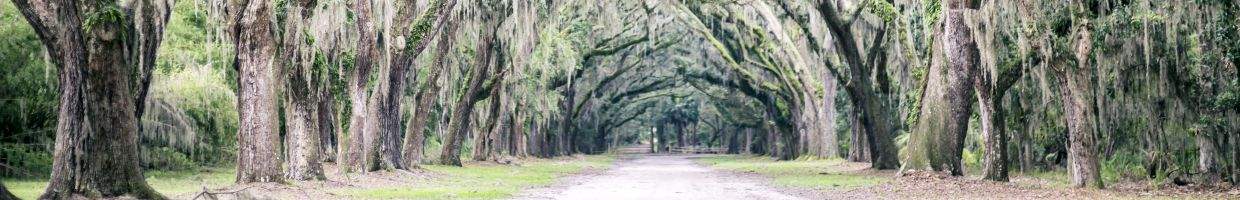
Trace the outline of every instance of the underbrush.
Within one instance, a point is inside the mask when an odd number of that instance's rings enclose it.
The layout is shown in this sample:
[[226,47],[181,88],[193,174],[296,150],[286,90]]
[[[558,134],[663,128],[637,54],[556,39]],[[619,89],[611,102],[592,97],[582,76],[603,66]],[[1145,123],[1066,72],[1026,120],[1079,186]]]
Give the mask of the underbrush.
[[541,159],[523,160],[520,164],[508,165],[499,165],[487,163],[466,163],[466,167],[460,167],[437,165],[423,165],[426,171],[440,176],[414,185],[393,187],[361,189],[341,189],[340,193],[354,198],[365,199],[501,199],[511,197],[525,188],[550,185],[554,182],[556,178],[590,169],[605,169],[613,164],[614,156],[604,155],[591,155],[569,159]]
[[757,173],[774,179],[774,183],[781,186],[805,188],[831,189],[863,187],[877,185],[889,180],[890,178],[870,176],[852,173],[836,168],[845,162],[839,159],[803,159],[788,161],[777,161],[766,157],[756,156],[725,155],[721,156],[705,157],[697,160],[698,162],[712,167],[741,172]]

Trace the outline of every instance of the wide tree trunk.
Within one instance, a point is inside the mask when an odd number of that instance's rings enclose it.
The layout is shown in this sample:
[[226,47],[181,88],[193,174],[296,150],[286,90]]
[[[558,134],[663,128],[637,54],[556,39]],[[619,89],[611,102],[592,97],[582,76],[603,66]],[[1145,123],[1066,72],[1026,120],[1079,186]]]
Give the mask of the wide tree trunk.
[[979,63],[979,53],[971,31],[965,24],[963,2],[959,1],[948,1],[948,9],[944,12],[943,31],[935,31],[940,33],[940,44],[934,45],[943,52],[936,54],[930,67],[921,107],[920,120],[909,141],[910,145],[903,168],[907,170],[922,170],[927,168],[938,171],[946,171],[955,176],[963,175],[962,156],[965,136],[968,130],[968,122],[973,113],[975,98],[974,80]]
[[284,82],[285,102],[286,150],[288,162],[285,178],[292,180],[324,180],[325,176],[320,162],[322,154],[319,127],[318,113],[319,95],[314,89],[312,69],[314,58],[314,53],[303,34],[306,29],[306,25],[313,13],[314,3],[309,0],[298,0],[290,2],[286,9],[287,18],[284,25],[283,45],[281,50],[286,74]]
[[283,174],[281,170],[282,162],[279,152],[280,146],[278,128],[275,87],[275,54],[275,42],[271,27],[272,1],[252,0],[244,3],[240,15],[236,17],[235,33],[236,63],[239,70],[239,106],[240,125],[238,135],[238,152],[236,176],[236,183],[267,182],[282,182]]
[[[1060,68],[1064,85],[1061,89],[1069,138],[1068,157],[1069,161],[1068,170],[1072,176],[1071,182],[1074,187],[1081,187],[1104,188],[1099,171],[1099,163],[1097,153],[1095,134],[1096,127],[1094,123],[1095,110],[1094,105],[1095,99],[1091,78],[1091,72],[1095,72],[1091,63],[1092,42],[1077,42],[1075,53],[1076,66],[1069,66],[1060,60]],[[1088,25],[1078,25],[1072,36],[1077,41],[1090,41],[1092,37]]]
[[377,36],[373,22],[372,4],[370,0],[358,0],[352,4],[358,30],[357,54],[355,58],[354,70],[349,79],[349,97],[351,104],[347,140],[343,139],[339,141],[348,141],[347,145],[339,155],[338,161],[342,164],[341,169],[347,171],[368,171],[364,163],[374,152],[368,153],[369,148],[365,148],[366,135],[367,105],[368,92],[366,87],[370,80],[370,74],[379,55],[376,47],[377,41]]
[[[62,0],[35,1],[13,0],[14,4],[21,12],[46,47],[52,63],[58,66],[60,100],[50,182],[40,199],[105,198],[124,196],[146,199],[164,199],[146,184],[139,165],[138,146],[139,119],[143,110],[142,103],[149,85],[155,57],[170,10],[171,2],[146,0],[127,1],[123,6],[116,2],[85,2]],[[83,23],[82,16],[93,16],[99,13],[115,14],[121,17]],[[0,184],[0,199],[13,196]]]

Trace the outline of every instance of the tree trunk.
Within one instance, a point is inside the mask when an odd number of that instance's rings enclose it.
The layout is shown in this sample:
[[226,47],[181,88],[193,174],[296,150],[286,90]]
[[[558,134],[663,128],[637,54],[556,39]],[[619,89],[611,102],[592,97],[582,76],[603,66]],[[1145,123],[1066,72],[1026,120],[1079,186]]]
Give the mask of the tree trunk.
[[824,89],[825,96],[820,101],[824,102],[820,104],[818,113],[820,114],[819,119],[823,121],[817,125],[823,127],[821,134],[821,143],[822,147],[820,150],[819,155],[827,158],[836,158],[840,157],[840,151],[837,128],[836,127],[837,116],[835,107],[836,107],[835,101],[837,93],[836,83],[832,80],[824,80]]
[[1240,124],[1240,116],[1238,116],[1237,111],[1230,111],[1229,117],[1231,130],[1228,132],[1232,133],[1230,134],[1231,158],[1231,182],[1234,188],[1240,182]]
[[511,142],[509,150],[509,155],[519,158],[523,158],[529,156],[529,147],[527,144],[529,139],[526,135],[526,128],[524,125],[523,120],[525,119],[524,110],[521,110],[524,106],[519,103],[514,110],[513,116],[509,122],[511,129]]
[[507,148],[506,143],[508,135],[506,134],[508,129],[506,122],[512,113],[504,108],[510,107],[507,97],[503,96],[504,90],[502,83],[496,86],[491,96],[493,101],[497,101],[495,110],[497,115],[492,116],[491,122],[492,124],[488,139],[489,149],[490,151],[488,160],[494,161],[498,161],[499,157],[503,155]]
[[752,149],[754,134],[753,136],[752,128],[746,128],[744,129],[745,139],[743,146],[744,145],[743,149],[746,154],[752,154],[754,153],[753,148]]
[[[869,58],[876,62],[870,62],[862,59],[858,44],[852,35],[850,24],[843,21],[842,16],[829,1],[820,1],[817,5],[817,9],[824,18],[829,31],[833,37],[838,40],[835,45],[849,68],[848,80],[844,86],[854,106],[853,112],[858,114],[860,123],[865,130],[866,138],[865,142],[869,145],[872,167],[878,169],[894,169],[900,166],[894,139],[897,130],[893,107],[890,103],[890,89],[886,87],[890,80],[885,78],[886,61],[879,51],[873,51]],[[876,32],[871,43],[871,48],[881,47],[887,35],[885,26]]]
[[[473,142],[471,158],[475,161],[485,161],[490,151],[490,145],[487,144],[489,137],[491,125],[489,121],[482,121],[484,118],[490,120],[489,116],[496,113],[489,112],[494,108],[489,106],[485,111],[474,114],[474,117],[478,124],[477,127],[470,127],[473,128],[471,141]],[[481,116],[482,113],[487,113],[487,116]]]
[[[163,29],[168,19],[171,2],[143,0],[130,1],[123,5],[113,2],[43,1],[13,0],[14,4],[21,12],[47,49],[52,64],[58,65],[60,98],[50,182],[40,199],[107,198],[126,196],[147,199],[165,198],[150,188],[143,177],[138,157],[138,133],[140,129],[140,115],[154,64],[155,54],[162,39]],[[122,17],[97,20],[84,25],[81,17],[110,12]],[[0,184],[0,199],[13,196]],[[133,79],[135,74],[140,76],[138,80]]]
[[329,79],[327,73],[323,73],[317,83],[318,107],[315,111],[317,116],[318,124],[320,147],[320,157],[322,162],[337,162],[336,155],[338,147],[337,132],[339,129],[336,116],[335,101],[335,97],[332,93]]
[[[123,40],[114,34],[121,34],[122,28],[119,23],[98,25],[84,35],[87,39],[85,72],[83,76],[83,98],[79,99],[80,108],[84,107],[84,118],[80,121],[68,123],[81,123],[84,130],[76,133],[62,133],[76,135],[70,144],[57,142],[56,150],[73,150],[54,156],[53,182],[75,179],[78,185],[69,187],[73,194],[87,194],[97,193],[105,197],[113,197],[127,194],[142,198],[164,198],[146,186],[137,155],[138,117],[131,111],[136,109],[130,84],[134,66],[130,65],[124,54],[114,50],[126,48]],[[47,195],[55,195],[46,197],[69,197],[55,194],[59,188],[49,186]],[[68,167],[71,174],[58,174],[56,168]],[[65,163],[56,161],[71,161],[78,164]]]
[[[1028,140],[1031,133],[1028,129],[1014,128],[1011,138],[1016,144],[1017,148],[1012,151],[1016,154],[1009,153],[1009,155],[1015,155],[1017,163],[1014,165],[1022,172],[1031,172],[1031,155],[1027,155],[1026,152],[1030,150],[1031,146],[1026,146]],[[1025,106],[1021,100],[1019,94],[1021,93],[1014,93],[1013,95],[1009,100],[1010,105],[1013,112],[1012,115],[1016,117],[1016,123],[1028,126],[1031,121],[1029,118],[1030,112],[1027,112]]]
[[368,171],[365,161],[373,154],[365,144],[366,139],[367,103],[368,96],[367,88],[372,70],[379,55],[375,46],[377,42],[377,35],[374,30],[372,4],[370,0],[358,0],[352,4],[358,30],[357,54],[355,60],[354,70],[349,81],[349,95],[351,103],[350,118],[348,133],[348,145],[345,152],[339,155],[339,161],[343,164],[341,169],[347,171]]
[[1212,185],[1221,181],[1221,177],[1220,168],[1220,164],[1218,160],[1219,154],[1219,149],[1213,133],[1214,128],[1209,125],[1204,125],[1204,127],[1199,127],[1195,132],[1195,141],[1198,146],[1198,162],[1197,169],[1200,174],[1199,182],[1204,185]]
[[921,170],[927,168],[939,171],[946,171],[955,176],[963,175],[964,169],[961,162],[965,136],[968,130],[968,122],[973,113],[973,104],[975,100],[974,80],[979,63],[979,53],[971,31],[965,24],[964,13],[966,9],[959,7],[964,2],[954,1],[948,3],[949,9],[945,10],[940,41],[935,47],[942,50],[942,54],[936,53],[929,70],[921,107],[920,122],[909,140],[910,146],[903,168],[909,170]]
[[431,108],[432,104],[437,98],[441,85],[439,80],[442,73],[448,67],[443,63],[450,51],[455,44],[452,39],[455,35],[457,25],[454,23],[448,23],[444,30],[440,35],[438,40],[434,62],[423,89],[418,93],[416,98],[417,102],[413,115],[406,128],[406,133],[402,155],[405,167],[413,167],[420,163],[423,158],[425,139],[423,133],[427,125],[427,121],[430,115]]
[[1233,110],[1228,114],[1228,118],[1231,130],[1229,131],[1231,152],[1231,182],[1234,188],[1240,182],[1240,125],[1235,125],[1240,123],[1240,117],[1237,112]]
[[443,149],[440,156],[440,163],[444,165],[461,166],[460,155],[460,147],[465,136],[469,134],[471,120],[469,118],[473,112],[475,104],[481,99],[477,98],[489,73],[490,68],[497,63],[493,56],[496,50],[493,46],[496,41],[496,34],[499,23],[495,13],[488,13],[483,16],[485,24],[482,28],[482,34],[476,47],[475,66],[470,75],[469,81],[464,92],[460,97],[451,117],[449,128],[450,129],[443,138]]
[[320,157],[322,153],[319,128],[317,110],[319,98],[311,82],[314,54],[310,44],[305,43],[306,39],[302,33],[306,31],[305,24],[313,14],[314,3],[306,0],[292,1],[286,8],[286,15],[282,54],[286,74],[284,82],[286,102],[285,111],[287,119],[285,121],[286,131],[286,151],[288,160],[285,178],[298,181],[311,180],[322,180],[326,178],[320,163]]
[[1007,137],[1004,127],[1004,114],[999,102],[990,95],[983,95],[990,92],[978,91],[980,107],[980,117],[982,129],[982,135],[984,139],[984,154],[982,166],[983,177],[988,180],[1008,182],[1007,141]]
[[[765,130],[767,134],[767,136],[765,140],[767,145],[766,150],[769,155],[774,158],[779,158],[782,154],[779,142],[781,141],[780,134],[777,130],[776,126],[768,123],[768,124]],[[767,116],[770,117],[770,115]]]
[[490,106],[487,118],[487,125],[480,131],[475,134],[474,143],[473,160],[478,161],[492,161],[496,160],[497,144],[497,138],[500,131],[500,120],[502,120],[504,114],[502,111],[502,101],[499,96],[502,87],[498,87],[491,88],[489,97],[494,97],[489,100]]
[[857,112],[853,111],[848,113],[851,124],[850,139],[850,146],[848,160],[852,162],[871,162],[871,149],[866,141],[868,140],[867,136],[858,116]]
[[274,57],[275,47],[271,24],[271,1],[247,1],[236,25],[236,63],[239,69],[239,106],[240,124],[238,138],[239,139],[236,183],[267,182],[282,182],[281,159],[278,153],[280,144],[277,130],[276,95],[274,91],[275,84]]
[[[1065,87],[1061,87],[1063,102],[1069,135],[1069,171],[1072,177],[1072,186],[1079,187],[1104,188],[1099,171],[1099,165],[1096,146],[1096,142],[1094,137],[1096,128],[1093,118],[1094,114],[1094,92],[1091,85],[1091,70],[1093,66],[1090,62],[1092,47],[1092,42],[1078,42],[1075,51],[1075,58],[1078,66],[1061,66],[1063,82]],[[1087,25],[1077,25],[1075,33],[1075,41],[1091,41],[1091,34]]]
[[368,104],[370,118],[364,131],[364,165],[371,170],[380,169],[388,170],[401,169],[406,169],[401,160],[402,155],[400,113],[402,105],[400,99],[405,88],[405,84],[415,60],[429,44],[431,40],[425,39],[439,31],[433,23],[438,22],[441,27],[448,24],[445,15],[450,9],[445,9],[445,4],[454,4],[454,1],[437,0],[430,2],[431,7],[414,20],[415,2],[411,1],[405,1],[398,10],[394,30],[398,30],[395,37],[394,60],[381,70],[378,79],[379,83],[374,90],[374,96]]

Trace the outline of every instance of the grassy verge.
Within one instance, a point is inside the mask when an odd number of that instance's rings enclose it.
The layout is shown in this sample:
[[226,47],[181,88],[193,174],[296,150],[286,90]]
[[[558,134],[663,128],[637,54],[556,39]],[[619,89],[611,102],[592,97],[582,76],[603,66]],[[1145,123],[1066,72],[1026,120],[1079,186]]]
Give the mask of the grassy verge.
[[[464,167],[455,167],[436,165],[424,165],[425,170],[441,176],[420,182],[414,185],[394,187],[357,189],[336,189],[334,193],[346,195],[351,198],[364,199],[500,199],[510,197],[525,188],[549,185],[557,178],[588,169],[601,169],[611,166],[614,159],[613,155],[592,155],[579,158],[544,159],[524,160],[521,165],[468,164]],[[203,187],[212,188],[226,187],[233,184],[235,169],[229,168],[206,168],[199,170],[175,171],[152,171],[146,172],[148,184],[162,194],[170,196],[200,191]],[[5,179],[3,184],[20,199],[34,199],[41,195],[48,184],[47,180],[13,179]]]
[[756,173],[773,178],[776,185],[788,187],[823,189],[834,189],[862,187],[876,185],[889,180],[885,177],[878,177],[842,172],[834,167],[844,163],[844,161],[838,159],[826,160],[808,160],[776,161],[767,157],[732,155],[725,155],[721,156],[698,158],[698,162],[711,167],[735,171]]
[[512,165],[474,165],[468,164],[464,167],[456,167],[436,165],[428,165],[422,166],[428,171],[443,176],[414,185],[382,188],[354,189],[341,189],[335,192],[359,199],[499,199],[511,197],[525,188],[548,185],[553,183],[556,178],[589,169],[602,169],[610,166],[615,156],[605,155],[592,155],[579,159],[550,159],[526,160],[520,166]]
[[[216,188],[227,186],[233,184],[235,170],[231,168],[222,168],[205,168],[198,170],[172,171],[149,171],[145,173],[146,175],[148,184],[157,191],[167,196],[194,192],[202,190],[203,187]],[[6,179],[3,184],[20,199],[34,199],[43,193],[48,184],[48,180],[16,179]]]

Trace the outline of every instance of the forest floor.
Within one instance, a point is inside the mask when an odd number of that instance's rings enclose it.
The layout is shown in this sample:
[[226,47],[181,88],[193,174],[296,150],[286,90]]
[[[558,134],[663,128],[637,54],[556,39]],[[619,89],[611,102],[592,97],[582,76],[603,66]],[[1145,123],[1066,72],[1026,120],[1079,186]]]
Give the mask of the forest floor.
[[[190,171],[151,171],[146,173],[148,184],[162,194],[174,199],[500,199],[509,198],[528,188],[541,187],[555,183],[556,179],[573,174],[604,170],[614,163],[615,155],[590,155],[586,156],[569,156],[551,159],[524,159],[501,165],[493,162],[466,162],[464,168],[438,165],[424,165],[419,169],[409,171],[375,172],[360,174],[343,174],[331,163],[324,165],[328,180],[297,182],[285,184],[274,183],[237,185],[233,184],[235,170],[231,168],[206,168]],[[35,199],[47,185],[47,180],[16,180],[4,180],[5,185],[21,199]]]

